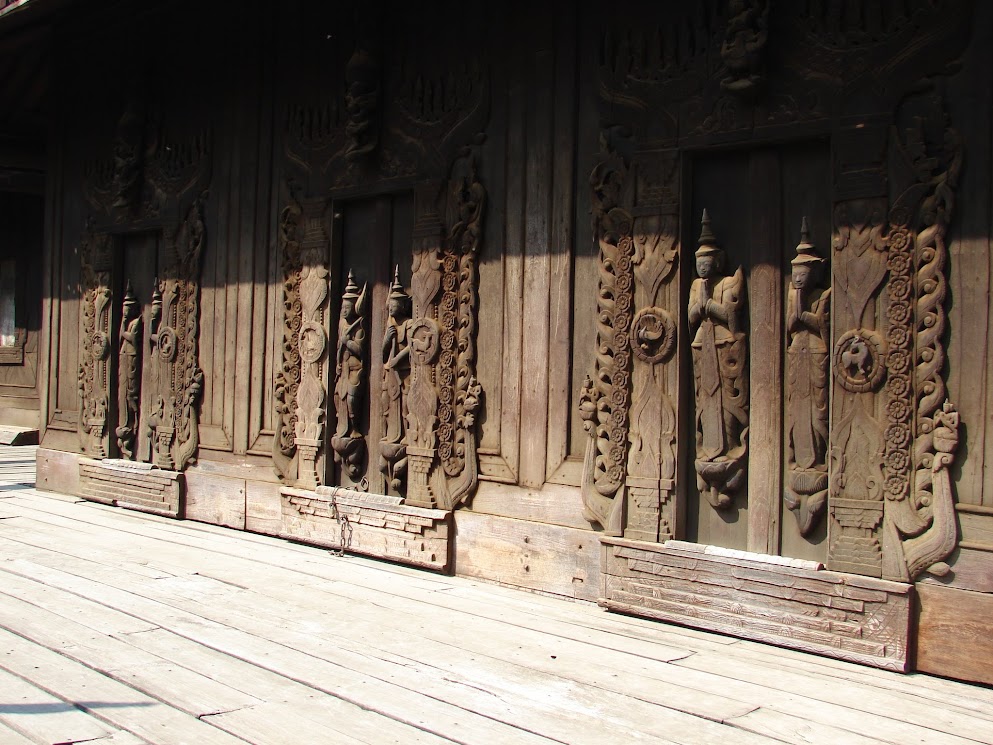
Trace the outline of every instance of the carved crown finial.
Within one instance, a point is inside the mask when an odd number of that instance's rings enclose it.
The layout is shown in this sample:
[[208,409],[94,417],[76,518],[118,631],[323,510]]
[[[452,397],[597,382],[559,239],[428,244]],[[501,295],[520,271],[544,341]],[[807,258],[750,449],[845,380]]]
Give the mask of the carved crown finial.
[[356,300],[360,297],[359,288],[355,282],[352,270],[349,270],[345,290],[343,295],[343,299],[347,299]]
[[696,257],[700,257],[713,255],[721,253],[716,237],[711,228],[711,221],[707,209],[704,207],[701,220],[701,232],[698,241],[698,248],[695,253]]
[[409,297],[400,281],[399,274],[399,266],[396,264],[393,279],[390,289],[389,299],[400,299],[405,300]]
[[810,232],[806,215],[802,219],[800,243],[796,247],[796,256],[791,262],[792,265],[819,265],[825,261],[816,251],[815,247],[810,241]]
[[129,317],[138,307],[138,302],[133,290],[130,280],[127,279],[123,302],[124,317]]

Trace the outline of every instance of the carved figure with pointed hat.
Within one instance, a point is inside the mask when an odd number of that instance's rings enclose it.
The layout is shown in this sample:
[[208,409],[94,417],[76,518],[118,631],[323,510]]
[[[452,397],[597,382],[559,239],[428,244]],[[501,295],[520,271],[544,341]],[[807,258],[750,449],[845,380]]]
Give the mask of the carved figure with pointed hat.
[[795,514],[800,533],[805,536],[813,531],[825,509],[828,483],[827,468],[828,420],[829,342],[830,290],[817,287],[825,260],[819,256],[810,240],[808,222],[804,216],[801,228],[801,239],[791,263],[792,279],[787,302],[788,368],[787,386],[788,484],[784,496],[786,506]]
[[336,431],[331,443],[335,454],[335,459],[354,482],[360,477],[364,455],[364,440],[359,428],[360,412],[364,391],[366,344],[365,320],[364,315],[367,286],[359,288],[351,271],[349,271],[339,317],[335,372],[334,405],[337,421]]
[[734,493],[744,484],[748,426],[748,359],[746,335],[743,330],[744,278],[740,266],[731,277],[723,275],[724,254],[711,228],[710,217],[704,209],[696,258],[697,279],[691,284],[688,311],[693,363],[696,405],[695,426],[697,487],[715,509],[727,509],[732,505]]
[[400,281],[397,265],[387,301],[387,318],[382,348],[383,361],[382,410],[384,435],[380,442],[380,470],[384,475],[391,490],[402,493],[407,462],[406,457],[405,428],[407,384],[410,370],[409,351],[410,298]]

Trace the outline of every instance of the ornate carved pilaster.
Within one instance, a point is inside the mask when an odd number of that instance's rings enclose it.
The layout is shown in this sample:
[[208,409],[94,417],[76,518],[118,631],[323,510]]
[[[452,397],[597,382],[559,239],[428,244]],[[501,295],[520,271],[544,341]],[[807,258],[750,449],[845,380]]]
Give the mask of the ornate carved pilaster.
[[205,194],[193,201],[184,218],[174,230],[166,231],[165,270],[161,281],[156,281],[149,326],[149,355],[152,368],[149,379],[152,387],[146,400],[151,401],[152,411],[147,418],[152,444],[152,462],[161,468],[182,470],[194,459],[199,442],[199,404],[203,386],[203,375],[198,358],[199,323],[200,261],[205,239],[203,212]]
[[365,439],[361,432],[360,421],[360,412],[365,399],[367,368],[367,354],[365,309],[367,296],[367,284],[359,288],[350,270],[343,295],[338,326],[335,372],[334,405],[336,416],[336,431],[330,443],[335,453],[335,460],[353,482],[360,479],[365,458]]
[[409,355],[412,368],[406,418],[408,479],[407,504],[451,510],[466,499],[476,486],[478,471],[476,413],[481,402],[481,388],[475,378],[476,309],[478,305],[477,270],[478,253],[482,238],[486,193],[477,173],[475,155],[467,149],[452,165],[446,187],[434,181],[420,185],[415,192],[415,215],[412,286],[413,313],[409,328]]
[[111,341],[111,292],[112,238],[107,234],[94,232],[88,225],[80,246],[82,296],[80,303],[81,326],[79,340],[78,386],[80,397],[80,413],[79,432],[82,452],[95,458],[105,458],[109,452],[109,437],[107,426],[111,379],[111,370],[109,362]]
[[697,489],[716,510],[728,509],[733,503],[734,494],[744,485],[748,442],[749,380],[747,342],[742,315],[745,298],[744,276],[740,266],[731,277],[723,275],[724,254],[711,230],[709,218],[704,209],[696,261],[697,276],[690,288],[688,316],[693,363],[696,406],[695,424]]
[[116,430],[117,444],[122,458],[134,460],[140,402],[141,360],[143,320],[141,314],[141,306],[134,294],[129,281],[126,287],[119,332],[118,426]]
[[287,203],[280,214],[277,250],[282,264],[282,291],[283,319],[281,360],[275,382],[275,396],[276,420],[273,444],[273,466],[279,477],[290,483],[296,482],[298,467],[296,443],[297,397],[301,372],[299,337],[301,322],[300,288],[301,272],[300,225],[302,210],[290,187]]
[[323,366],[328,344],[325,322],[330,291],[329,250],[329,238],[325,222],[326,203],[322,198],[303,201],[298,228],[303,230],[299,240],[300,280],[297,288],[300,318],[296,349],[300,362],[300,375],[295,404],[294,441],[298,456],[298,485],[312,489],[323,482],[317,465],[323,442],[327,388],[324,378]]
[[808,536],[819,522],[827,504],[828,482],[827,454],[829,426],[829,367],[830,289],[819,288],[820,277],[825,261],[810,242],[807,221],[804,216],[801,231],[801,239],[792,262],[792,279],[788,296],[786,326],[788,341],[787,356],[788,362],[786,404],[787,424],[788,482],[784,497],[787,508],[794,513],[801,535]]

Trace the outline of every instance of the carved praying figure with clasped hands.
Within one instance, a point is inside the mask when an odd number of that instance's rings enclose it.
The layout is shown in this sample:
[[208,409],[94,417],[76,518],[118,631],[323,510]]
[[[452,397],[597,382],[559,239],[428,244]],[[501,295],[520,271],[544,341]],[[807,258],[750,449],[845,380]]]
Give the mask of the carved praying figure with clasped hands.
[[406,467],[405,421],[407,413],[406,390],[410,369],[410,338],[409,334],[411,301],[399,280],[399,268],[397,266],[387,302],[387,319],[382,349],[383,361],[382,411],[384,436],[380,442],[380,471],[384,474],[391,489],[398,492],[403,492]]
[[696,454],[695,465],[698,489],[715,509],[726,509],[732,504],[733,494],[744,484],[748,426],[748,383],[746,334],[741,330],[744,299],[744,278],[740,266],[732,277],[722,275],[724,256],[711,229],[709,216],[704,209],[696,261],[697,279],[691,284],[688,311],[694,374],[696,406],[695,428],[696,436]]
[[792,260],[792,280],[787,302],[788,365],[787,412],[789,471],[788,487],[784,495],[786,505],[796,516],[800,533],[805,536],[813,530],[825,508],[827,495],[828,393],[830,289],[822,289],[817,286],[824,261],[810,244],[807,220],[803,217],[800,243],[796,249],[797,256]]
[[332,438],[332,447],[335,452],[335,460],[341,464],[344,471],[354,480],[361,476],[364,439],[359,429],[359,419],[363,393],[363,380],[365,372],[365,348],[364,309],[366,294],[366,286],[360,291],[350,271],[342,300],[338,328],[338,341],[336,357],[334,404],[337,421],[336,433]]

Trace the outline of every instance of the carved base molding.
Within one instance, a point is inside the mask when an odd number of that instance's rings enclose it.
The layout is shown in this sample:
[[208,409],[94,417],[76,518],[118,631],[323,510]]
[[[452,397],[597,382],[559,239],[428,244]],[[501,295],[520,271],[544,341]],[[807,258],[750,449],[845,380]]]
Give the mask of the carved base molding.
[[146,464],[111,459],[99,460],[79,458],[79,483],[77,495],[88,500],[149,513],[178,518],[183,517],[183,478],[180,472],[154,468]]
[[655,544],[601,536],[603,591],[599,604],[608,609],[901,672],[908,671],[908,643],[912,597],[912,585],[823,570],[820,563],[762,555],[676,541]]
[[346,489],[321,486],[315,491],[286,487],[281,488],[282,520],[281,537],[336,549],[342,546],[342,518],[346,518],[345,547],[347,551],[440,571],[447,571],[452,550],[451,542],[454,535],[450,511],[412,507],[399,504],[400,498],[372,494]]

